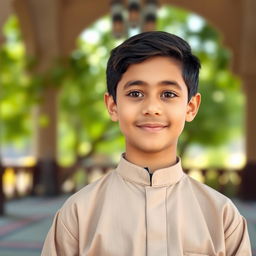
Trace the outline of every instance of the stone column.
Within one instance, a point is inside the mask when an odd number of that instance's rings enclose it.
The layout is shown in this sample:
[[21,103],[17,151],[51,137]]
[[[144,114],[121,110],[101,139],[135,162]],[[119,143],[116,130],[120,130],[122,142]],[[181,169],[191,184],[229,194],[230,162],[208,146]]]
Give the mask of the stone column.
[[[61,55],[61,36],[60,25],[61,21],[60,17],[62,1],[56,0],[45,0],[41,1],[29,0],[15,0],[15,9],[20,21],[22,33],[24,38],[27,54],[34,57],[37,65],[32,72],[43,76],[54,66],[55,62]],[[48,79],[44,79],[45,83],[44,88],[41,95],[42,101],[38,106],[34,115],[35,125],[35,152],[37,160],[37,164],[34,177],[34,191],[36,194],[51,195],[57,195],[59,190],[58,177],[57,150],[57,119],[58,91],[55,85],[49,83]]]
[[246,166],[245,166],[242,174],[241,195],[244,199],[251,199],[256,200],[256,188],[255,184],[256,180],[256,75],[253,76],[248,76],[243,79],[244,83],[244,89],[246,97],[246,106],[245,110],[246,116],[245,124],[246,128]]
[[35,189],[36,194],[51,195],[55,195],[59,193],[59,180],[58,175],[57,152],[57,144],[58,138],[57,134],[58,128],[58,90],[54,88],[50,87],[44,90],[42,94],[42,100],[41,105],[37,107],[34,114],[35,128],[35,153],[37,160],[37,165],[34,179]]
[[256,188],[255,184],[256,178],[256,79],[256,31],[255,26],[256,18],[255,14],[256,10],[256,2],[253,0],[243,0],[243,7],[241,11],[242,21],[242,33],[238,34],[241,39],[241,44],[239,60],[240,66],[240,75],[243,81],[243,86],[246,97],[246,152],[247,162],[242,174],[242,182],[241,187],[242,197],[246,199],[256,199]]

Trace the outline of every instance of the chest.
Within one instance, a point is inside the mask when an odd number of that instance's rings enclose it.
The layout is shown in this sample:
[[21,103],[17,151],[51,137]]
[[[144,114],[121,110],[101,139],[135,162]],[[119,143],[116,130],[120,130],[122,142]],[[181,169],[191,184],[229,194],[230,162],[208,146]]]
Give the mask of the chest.
[[129,188],[128,186],[127,191],[122,191],[118,194],[109,192],[100,203],[101,207],[95,208],[95,215],[90,218],[84,218],[80,230],[81,235],[85,239],[80,239],[81,243],[80,246],[81,255],[113,256],[140,255],[155,256],[202,255],[225,255],[216,253],[222,251],[222,242],[223,238],[218,236],[215,231],[222,229],[221,224],[214,220],[210,220],[211,216],[205,213],[193,196],[180,196],[178,192],[175,188],[160,187],[160,188],[145,187]]

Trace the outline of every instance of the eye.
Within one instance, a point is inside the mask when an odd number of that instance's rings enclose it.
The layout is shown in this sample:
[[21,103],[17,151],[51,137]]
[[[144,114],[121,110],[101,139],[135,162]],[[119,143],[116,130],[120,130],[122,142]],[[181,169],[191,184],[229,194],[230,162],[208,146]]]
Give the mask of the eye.
[[135,98],[139,98],[143,97],[143,93],[142,93],[139,91],[132,91],[128,93],[127,96],[134,97]]
[[166,91],[162,93],[161,97],[164,98],[173,98],[178,96],[174,93],[175,92],[170,91]]

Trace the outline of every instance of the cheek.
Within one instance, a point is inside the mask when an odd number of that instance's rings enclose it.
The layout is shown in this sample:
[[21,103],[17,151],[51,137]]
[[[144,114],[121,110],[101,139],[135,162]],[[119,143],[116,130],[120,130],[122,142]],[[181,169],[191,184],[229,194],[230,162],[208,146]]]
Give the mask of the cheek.
[[119,125],[122,132],[124,130],[127,125],[131,122],[132,122],[131,117],[132,119],[132,115],[131,112],[128,111],[128,108],[122,107],[124,108],[118,108],[117,112]]
[[180,105],[182,104],[175,106],[170,106],[168,109],[168,115],[169,115],[171,119],[176,120],[181,120],[185,119],[186,115],[187,109],[185,105]]
[[169,120],[170,120],[172,125],[178,130],[182,130],[184,128],[186,117],[186,108],[182,106],[176,108],[172,108],[172,112],[171,110],[168,114],[169,116]]
[[120,122],[121,120],[123,121],[130,122],[131,120],[135,120],[138,114],[137,112],[137,108],[132,104],[128,104],[124,103],[122,105],[117,108],[117,112],[119,117]]

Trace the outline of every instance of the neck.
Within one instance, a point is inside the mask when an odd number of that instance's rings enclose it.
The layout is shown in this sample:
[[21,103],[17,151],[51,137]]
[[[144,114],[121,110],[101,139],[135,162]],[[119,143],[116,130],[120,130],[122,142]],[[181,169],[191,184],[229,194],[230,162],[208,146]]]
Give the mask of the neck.
[[168,152],[139,152],[131,151],[127,148],[126,147],[125,159],[132,163],[142,167],[148,167],[151,172],[154,172],[155,170],[165,168],[173,165],[177,163],[177,159],[176,150],[168,150]]

